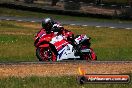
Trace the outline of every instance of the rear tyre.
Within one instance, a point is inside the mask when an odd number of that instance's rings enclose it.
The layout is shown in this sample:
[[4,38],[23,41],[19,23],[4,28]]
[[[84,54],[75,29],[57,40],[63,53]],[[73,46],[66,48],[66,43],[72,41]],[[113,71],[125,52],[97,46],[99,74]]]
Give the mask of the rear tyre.
[[40,62],[41,61],[56,61],[56,59],[57,59],[55,54],[51,49],[47,48],[37,48],[36,51],[36,55]]
[[95,54],[95,56],[90,53],[85,53],[81,55],[81,58],[84,60],[92,61],[97,60],[97,56]]
[[97,57],[95,53],[92,48],[90,48],[91,52],[91,60],[94,60],[92,61],[97,60]]
[[89,53],[84,53],[86,54],[82,54],[81,57],[83,60],[89,60],[87,61],[91,60],[91,57]]

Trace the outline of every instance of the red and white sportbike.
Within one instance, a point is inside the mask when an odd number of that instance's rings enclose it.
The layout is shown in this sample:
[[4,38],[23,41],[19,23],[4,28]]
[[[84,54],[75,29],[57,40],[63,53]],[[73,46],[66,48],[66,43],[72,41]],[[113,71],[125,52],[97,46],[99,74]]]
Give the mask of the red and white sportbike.
[[90,48],[90,41],[89,43],[90,38],[89,38],[85,35],[77,35],[75,38],[75,42],[76,46],[72,47],[74,46],[66,39],[65,39],[63,35],[56,35],[54,32],[49,34],[43,33],[42,34],[40,30],[35,38],[35,40],[34,44],[36,48],[36,55],[40,62],[41,61],[53,61],[70,60],[96,60],[97,58],[97,57],[92,48]]

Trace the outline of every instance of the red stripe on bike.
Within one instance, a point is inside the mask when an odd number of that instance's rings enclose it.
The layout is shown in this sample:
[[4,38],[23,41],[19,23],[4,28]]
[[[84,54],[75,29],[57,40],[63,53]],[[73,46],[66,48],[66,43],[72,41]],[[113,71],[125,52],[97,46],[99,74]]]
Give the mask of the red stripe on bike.
[[64,40],[60,40],[62,41],[59,41],[55,43],[54,44],[56,48],[58,51],[68,44],[68,42]]

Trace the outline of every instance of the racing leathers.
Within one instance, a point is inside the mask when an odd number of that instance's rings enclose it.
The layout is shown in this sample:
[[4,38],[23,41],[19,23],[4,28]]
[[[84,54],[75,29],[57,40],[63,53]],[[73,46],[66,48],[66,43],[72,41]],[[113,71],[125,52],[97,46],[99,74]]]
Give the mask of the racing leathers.
[[[74,34],[70,31],[63,28],[65,27],[63,27],[58,23],[57,22],[55,23],[54,24],[51,30],[49,31],[47,31],[43,28],[41,28],[39,32],[36,34],[39,36],[42,36],[47,34],[51,34],[52,36],[52,34],[58,36],[58,35],[62,35],[64,39],[68,40],[69,43],[73,45],[73,48],[75,46],[74,42],[75,44],[74,39]],[[40,35],[38,35],[38,34],[39,34]]]

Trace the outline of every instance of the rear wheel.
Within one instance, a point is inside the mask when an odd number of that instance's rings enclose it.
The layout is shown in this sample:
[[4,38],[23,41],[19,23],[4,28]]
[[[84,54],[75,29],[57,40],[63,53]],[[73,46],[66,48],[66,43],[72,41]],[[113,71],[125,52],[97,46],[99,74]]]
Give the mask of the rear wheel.
[[82,54],[81,58],[84,60],[90,60],[91,56],[87,53],[83,54]]
[[91,61],[97,60],[97,56],[94,56],[94,57],[89,53],[85,54],[82,55],[83,60],[93,60]]
[[37,48],[36,51],[36,55],[40,62],[41,61],[56,61],[57,58],[56,57],[55,53],[49,48]]
[[[82,52],[81,58],[84,60],[97,60],[97,57],[95,53],[92,48],[88,49],[89,48],[85,48],[89,50],[90,51]],[[84,48],[84,50],[85,50],[85,49]]]
[[91,60],[97,60],[97,57],[95,53],[92,48],[90,48],[91,52]]

